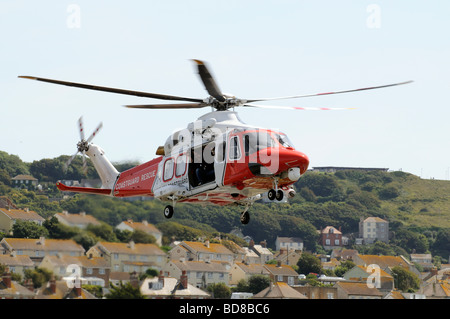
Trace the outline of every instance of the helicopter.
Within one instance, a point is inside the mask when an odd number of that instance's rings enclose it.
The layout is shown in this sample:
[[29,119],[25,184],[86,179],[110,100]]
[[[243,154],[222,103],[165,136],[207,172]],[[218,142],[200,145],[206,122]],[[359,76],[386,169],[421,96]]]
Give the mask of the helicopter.
[[164,216],[169,219],[173,216],[176,203],[228,205],[236,205],[243,208],[240,217],[241,224],[247,224],[250,219],[249,208],[266,193],[269,201],[281,201],[286,197],[296,196],[293,185],[308,170],[309,160],[307,155],[295,149],[288,137],[282,132],[245,124],[239,117],[235,107],[269,108],[301,110],[342,110],[351,108],[316,108],[264,105],[256,102],[300,98],[353,92],[383,88],[406,84],[412,81],[349,90],[271,98],[243,99],[221,91],[205,62],[195,58],[194,62],[199,76],[209,96],[203,99],[136,91],[30,76],[18,76],[22,78],[92,90],[164,100],[188,102],[187,103],[124,105],[129,108],[142,109],[188,109],[209,107],[213,109],[190,123],[185,128],[173,132],[156,151],[158,157],[119,173],[105,155],[104,150],[91,142],[103,126],[102,122],[86,140],[82,118],[78,120],[80,140],[77,144],[77,152],[66,162],[66,168],[78,154],[82,154],[84,168],[86,164],[86,155],[90,158],[101,180],[101,188],[68,186],[59,181],[55,184],[60,191],[95,194],[117,197],[147,196],[156,198],[166,203],[164,210]]

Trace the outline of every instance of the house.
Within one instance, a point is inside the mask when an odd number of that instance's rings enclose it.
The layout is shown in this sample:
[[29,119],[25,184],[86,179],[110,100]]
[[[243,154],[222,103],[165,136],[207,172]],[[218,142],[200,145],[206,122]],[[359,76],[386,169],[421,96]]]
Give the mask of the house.
[[0,242],[0,253],[6,254],[10,254],[14,253],[18,256],[26,255],[37,265],[42,261],[45,256],[56,256],[57,254],[69,256],[83,256],[85,251],[84,248],[72,240],[48,239],[41,237],[38,239],[10,238],[3,238]]
[[332,226],[328,226],[326,227],[320,231],[319,244],[323,246],[326,250],[331,249],[339,248],[343,246],[342,237],[342,233],[339,227],[339,230]]
[[234,253],[222,244],[212,243],[207,239],[204,243],[200,242],[186,241],[181,242],[169,251],[169,259],[174,260],[178,260],[183,259],[189,261],[222,261],[227,262],[231,265],[234,259]]
[[28,186],[32,186],[36,187],[38,184],[38,180],[32,176],[30,175],[23,175],[21,174],[16,176],[11,179],[12,185],[15,187],[20,187],[23,185]]
[[258,263],[264,264],[273,259],[274,259],[274,255],[273,254],[266,246],[266,242],[264,241],[259,244],[260,245],[255,245],[254,241],[252,239],[249,244],[249,248],[255,252],[259,257],[259,261]]
[[389,242],[389,222],[378,217],[369,217],[365,219],[361,218],[359,225],[359,237],[363,239],[364,244],[371,244],[378,240],[387,243]]
[[98,285],[104,287],[109,287],[110,267],[106,260],[102,257],[82,256],[75,257],[69,256],[63,256],[59,255],[53,256],[45,256],[39,266],[41,268],[45,268],[53,272],[54,275],[63,277],[68,276],[74,271],[74,265],[79,266],[79,274],[83,279],[83,283]]
[[278,235],[275,241],[276,249],[278,252],[282,249],[298,251],[303,251],[303,241],[301,238],[297,237],[278,237]]
[[92,257],[103,257],[107,262],[112,272],[133,272],[142,273],[151,268],[161,270],[166,262],[166,254],[156,244],[147,244],[135,243],[132,241],[128,243],[99,242],[89,249],[86,255]]
[[331,287],[327,286],[323,287],[319,286],[314,286],[306,285],[304,286],[293,286],[294,289],[304,295],[309,299],[337,299],[337,288],[335,287]]
[[212,296],[206,292],[188,283],[187,272],[183,270],[179,279],[164,276],[161,271],[159,277],[149,278],[145,279],[140,286],[140,293],[150,299],[208,299]]
[[11,200],[6,196],[0,196],[0,208],[13,209],[17,209],[17,208]]
[[273,283],[271,282],[269,286],[260,292],[253,296],[254,299],[307,299],[307,297],[290,286],[284,282],[277,282]]
[[79,285],[69,286],[65,280],[56,280],[53,278],[45,285],[38,289],[36,295],[35,299],[97,299],[96,297],[86,290]]
[[335,258],[330,258],[330,260],[321,263],[324,270],[329,270],[333,271],[342,263],[339,261]]
[[245,253],[244,261],[243,262],[247,264],[260,264],[261,259],[259,255],[253,250],[248,247],[243,247],[243,249]]
[[58,220],[60,223],[70,227],[77,227],[81,229],[86,229],[89,224],[96,225],[101,225],[101,224],[96,218],[91,215],[86,214],[85,212],[81,212],[78,214],[70,214],[66,211],[61,212],[63,213],[58,213],[54,215]]
[[148,234],[153,236],[156,240],[156,242],[160,247],[162,244],[162,232],[155,227],[154,225],[149,223],[145,220],[141,222],[135,222],[131,219],[126,220],[128,221],[122,221],[118,226],[117,224],[116,228],[123,231],[126,230],[133,232],[133,231],[138,230],[142,231]]
[[300,251],[290,250],[283,248],[282,249],[273,255],[274,259],[278,262],[278,261],[282,263],[282,264],[291,265],[296,265],[298,262],[301,256],[301,252]]
[[186,271],[186,275],[189,283],[198,288],[205,288],[211,284],[224,283],[229,286],[229,272],[231,267],[228,262],[210,261],[206,262],[202,261],[170,260],[165,266],[163,270],[164,271],[164,275],[173,277],[179,279],[183,273],[183,271]]
[[331,258],[335,258],[341,261],[352,260],[354,259],[354,255],[355,257],[358,253],[358,251],[353,249],[337,248],[339,249],[333,249],[331,254]]
[[376,287],[370,288],[367,283],[355,282],[346,282],[340,281],[335,284],[334,287],[337,288],[337,298],[340,299],[382,299],[383,293],[379,291]]
[[412,263],[415,263],[421,266],[424,270],[425,271],[430,271],[434,266],[434,264],[432,262],[432,255],[430,254],[410,254],[410,258]]
[[389,274],[381,268],[371,267],[366,267],[358,265],[351,269],[346,272],[343,276],[345,280],[352,281],[356,281],[361,282],[368,283],[375,286],[382,292],[388,293],[394,289],[394,278]]
[[27,288],[21,285],[17,282],[12,280],[10,271],[7,266],[0,280],[0,299],[34,299],[34,293]]
[[419,276],[420,274],[416,267],[405,258],[402,256],[389,256],[367,255],[361,255],[359,254],[354,256],[353,262],[357,265],[366,267],[370,265],[377,265],[381,269],[385,271],[390,274],[391,270],[390,269],[396,266],[402,267],[414,273]]
[[22,209],[0,208],[0,232],[11,233],[13,226],[18,220],[25,221],[31,221],[41,226],[45,220],[45,219],[35,212],[31,211],[27,208],[23,210]]
[[34,269],[34,264],[32,260],[27,255],[17,256],[14,251],[10,254],[4,255],[0,254],[0,265],[4,265],[8,267],[11,273],[13,273],[18,274],[22,276],[23,279],[24,276],[24,271],[28,269]]
[[428,276],[424,278],[420,288],[418,292],[424,295],[428,299],[450,299],[450,269],[442,269],[438,272],[437,268],[433,268]]
[[247,280],[251,277],[255,275],[263,275],[269,277],[270,273],[264,266],[266,265],[253,263],[250,264],[237,262],[233,264],[233,265],[230,269],[230,280],[229,285],[237,285],[240,280]]
[[294,285],[298,284],[298,273],[290,266],[282,264],[280,262],[276,265],[272,264],[265,264],[264,266],[269,273],[269,276],[272,282],[284,282],[291,286]]

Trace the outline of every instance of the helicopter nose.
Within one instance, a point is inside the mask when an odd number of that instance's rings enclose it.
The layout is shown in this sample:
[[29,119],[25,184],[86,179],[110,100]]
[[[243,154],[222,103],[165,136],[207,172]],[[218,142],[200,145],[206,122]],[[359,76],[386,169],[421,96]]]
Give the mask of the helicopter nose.
[[288,148],[281,152],[280,152],[279,156],[280,170],[284,170],[294,168],[299,168],[300,175],[303,175],[307,171],[309,164],[309,159],[307,155],[292,148]]

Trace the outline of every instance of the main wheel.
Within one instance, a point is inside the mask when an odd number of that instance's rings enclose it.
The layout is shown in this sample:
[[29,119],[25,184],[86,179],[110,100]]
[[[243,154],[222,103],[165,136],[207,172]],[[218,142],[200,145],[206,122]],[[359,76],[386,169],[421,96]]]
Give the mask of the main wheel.
[[250,219],[250,215],[248,211],[246,211],[242,213],[240,219],[242,224],[244,224],[244,225],[249,223]]
[[169,219],[170,218],[172,217],[174,212],[174,208],[171,205],[167,205],[164,210],[164,216]]
[[276,199],[279,201],[283,200],[284,194],[284,193],[280,188],[276,193]]
[[268,191],[268,199],[272,201],[273,200],[276,198],[276,191],[273,189],[272,189]]

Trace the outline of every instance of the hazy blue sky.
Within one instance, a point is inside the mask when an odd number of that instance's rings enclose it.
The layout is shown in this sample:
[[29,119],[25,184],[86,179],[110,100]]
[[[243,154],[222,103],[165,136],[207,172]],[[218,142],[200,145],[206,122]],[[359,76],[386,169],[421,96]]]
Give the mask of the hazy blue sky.
[[221,89],[242,98],[272,97],[332,91],[414,80],[413,84],[385,89],[324,97],[277,101],[271,104],[280,105],[334,107],[358,107],[351,111],[298,111],[237,108],[244,122],[284,131],[299,150],[307,154],[312,166],[341,166],[384,167],[394,170],[400,169],[427,178],[450,179],[450,102],[450,1],[343,0],[339,1],[105,1],[38,1],[0,0],[0,91],[0,149],[29,161],[74,154],[78,140],[77,121],[82,114],[88,134],[103,120],[103,129],[94,142],[102,147],[111,161],[133,160],[146,161],[155,157],[155,151],[175,129],[181,129],[211,109],[183,110],[128,110],[121,105],[159,102],[155,100],[72,88],[16,78],[20,74],[152,92],[203,98],[207,96],[190,59],[194,58],[208,61]]

